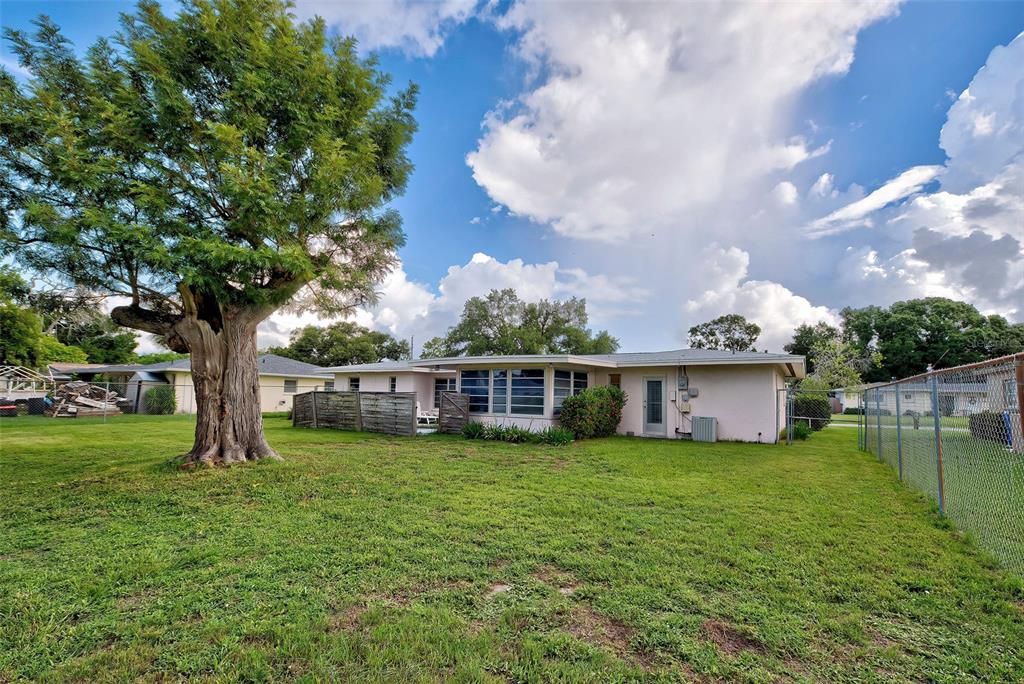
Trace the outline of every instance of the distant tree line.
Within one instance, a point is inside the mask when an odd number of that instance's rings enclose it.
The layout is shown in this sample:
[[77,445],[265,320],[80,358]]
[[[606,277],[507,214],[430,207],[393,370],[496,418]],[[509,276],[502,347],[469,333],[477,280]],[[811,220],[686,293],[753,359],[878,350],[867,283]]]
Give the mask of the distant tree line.
[[[784,346],[785,352],[807,356],[808,370],[814,380],[828,387],[839,387],[862,382],[878,382],[924,373],[927,369],[957,366],[1024,351],[1024,323],[1011,323],[999,315],[983,315],[971,304],[940,297],[930,297],[897,302],[888,307],[872,306],[841,309],[839,326],[823,321],[812,324],[801,324],[795,329],[792,340]],[[739,314],[729,314],[689,328],[690,347],[754,352],[760,328]]]
[[466,302],[459,322],[448,329],[445,335],[428,340],[424,345],[421,356],[425,358],[436,358],[464,356],[535,354],[600,354],[616,352],[620,342],[604,330],[594,333],[588,327],[588,318],[585,299],[575,297],[562,301],[544,299],[537,302],[523,302],[513,288],[491,290],[485,297],[473,297]]
[[267,348],[266,352],[325,367],[356,364],[374,363],[386,360],[402,360],[410,357],[410,343],[404,340],[399,340],[386,333],[370,330],[351,322],[343,321],[325,327],[307,326],[292,332],[288,346]]

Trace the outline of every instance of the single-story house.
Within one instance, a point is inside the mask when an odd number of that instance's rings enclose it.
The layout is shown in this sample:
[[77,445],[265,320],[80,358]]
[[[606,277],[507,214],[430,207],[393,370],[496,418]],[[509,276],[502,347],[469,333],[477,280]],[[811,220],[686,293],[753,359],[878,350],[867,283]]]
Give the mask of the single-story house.
[[788,381],[805,377],[805,357],[795,355],[691,349],[659,352],[576,355],[561,354],[440,358],[334,367],[323,370],[334,373],[336,390],[375,391],[415,391],[422,411],[436,409],[441,391],[452,391],[469,395],[470,419],[484,423],[515,424],[535,431],[557,423],[563,398],[590,386],[619,385],[629,396],[618,431],[623,434],[667,438],[690,438],[695,416],[716,418],[718,439],[775,443],[780,428],[785,424],[785,402],[780,393]]
[[[175,388],[177,413],[193,413],[197,411],[189,358],[180,360],[143,365],[135,364],[98,366],[93,364],[76,368],[68,368],[63,371],[89,381],[100,375],[111,380],[111,388],[131,401],[131,410],[140,413],[145,413],[144,395],[154,386],[168,384]],[[263,354],[258,357],[261,411],[266,412],[287,411],[291,409],[293,394],[317,390],[329,390],[334,388],[330,375],[324,375],[323,367],[272,354]]]

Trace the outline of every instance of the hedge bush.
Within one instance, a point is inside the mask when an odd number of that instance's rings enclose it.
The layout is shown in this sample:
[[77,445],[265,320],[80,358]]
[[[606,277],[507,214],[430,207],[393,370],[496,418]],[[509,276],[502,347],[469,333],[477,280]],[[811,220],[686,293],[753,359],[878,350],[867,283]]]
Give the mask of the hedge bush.
[[831,422],[831,403],[827,397],[819,395],[798,394],[794,401],[794,415],[798,418],[798,422],[807,422],[812,430],[821,430]]
[[148,414],[155,415],[166,415],[173,414],[176,410],[176,400],[175,391],[173,387],[169,385],[157,385],[149,389],[144,395],[144,405]]
[[559,421],[562,427],[572,432],[577,439],[611,436],[615,433],[621,420],[623,408],[627,400],[627,395],[620,388],[612,386],[600,386],[586,389],[575,395],[567,397],[563,400]]

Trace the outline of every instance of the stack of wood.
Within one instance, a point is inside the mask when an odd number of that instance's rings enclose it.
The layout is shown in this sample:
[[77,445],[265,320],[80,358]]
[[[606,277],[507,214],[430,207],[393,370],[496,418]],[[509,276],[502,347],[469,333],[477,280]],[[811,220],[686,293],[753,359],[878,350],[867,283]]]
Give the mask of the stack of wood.
[[117,393],[83,381],[73,381],[57,387],[54,392],[53,403],[46,411],[46,415],[56,417],[103,416],[118,415],[122,413],[118,405],[120,398]]

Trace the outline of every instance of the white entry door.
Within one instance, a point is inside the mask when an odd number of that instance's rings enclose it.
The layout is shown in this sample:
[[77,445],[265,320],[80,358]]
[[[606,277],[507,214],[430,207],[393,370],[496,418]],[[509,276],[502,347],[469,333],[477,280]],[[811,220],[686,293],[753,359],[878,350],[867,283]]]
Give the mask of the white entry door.
[[643,395],[643,409],[644,421],[643,434],[647,436],[666,436],[666,417],[665,380],[661,377],[645,377],[643,381],[644,388]]

